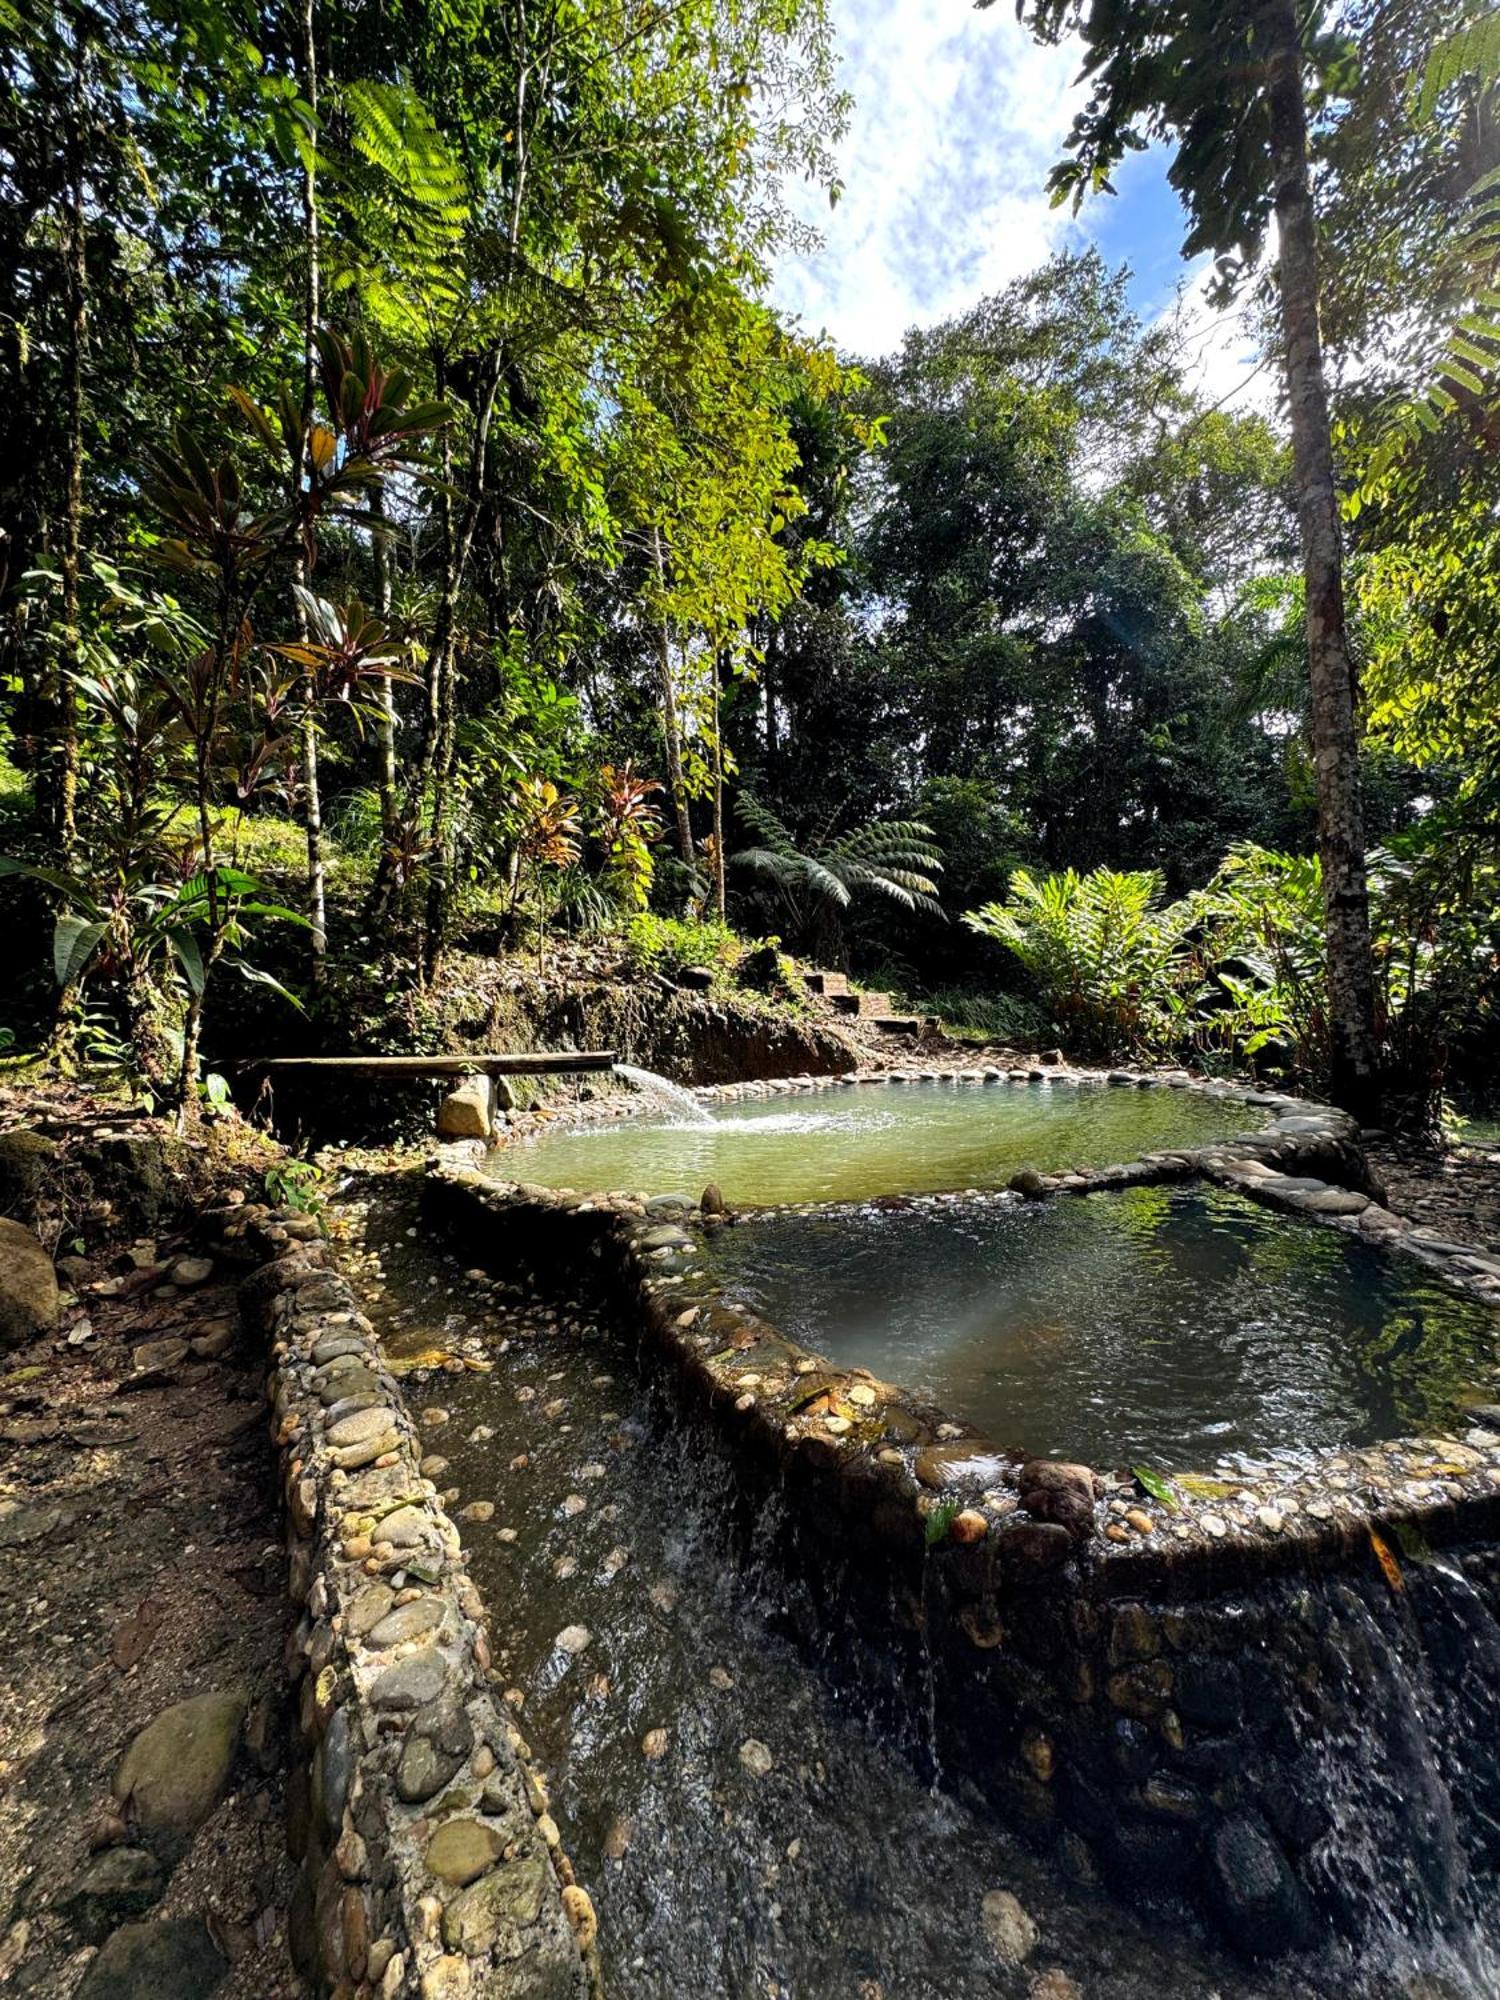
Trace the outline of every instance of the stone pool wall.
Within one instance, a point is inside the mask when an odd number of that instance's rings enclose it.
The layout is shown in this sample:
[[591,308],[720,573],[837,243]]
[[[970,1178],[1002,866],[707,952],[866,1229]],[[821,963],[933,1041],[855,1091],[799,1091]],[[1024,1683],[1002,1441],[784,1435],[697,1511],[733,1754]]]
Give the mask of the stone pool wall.
[[421,1444],[353,1292],[331,1267],[322,1243],[295,1244],[246,1279],[241,1292],[244,1314],[270,1342],[270,1394],[285,1497],[292,1597],[301,1614],[287,1651],[304,1753],[289,1830],[300,1873],[291,1926],[300,1967],[321,1993],[395,2000],[600,2000],[591,1902],[576,1884],[522,1740],[493,1685],[483,1606],[464,1565],[460,1539],[422,1468]]
[[[728,1225],[669,1201],[502,1184],[450,1163],[428,1176],[427,1210],[478,1261],[592,1298],[665,1381],[671,1403],[723,1456],[748,1532],[783,1565],[807,1641],[883,1697],[941,1770],[1058,1852],[1080,1878],[1101,1877],[1132,1895],[1185,1895],[1250,1953],[1290,1950],[1359,1921],[1329,1853],[1329,1772],[1357,1738],[1363,1778],[1397,1799],[1414,1788],[1410,1729],[1361,1732],[1357,1670],[1346,1687],[1340,1662],[1412,1640],[1407,1587],[1436,1548],[1480,1546],[1500,1535],[1500,1434],[1479,1421],[1461,1438],[1412,1439],[1335,1455],[1274,1484],[1182,1480],[1165,1500],[1088,1467],[1019,1460],[892,1385],[828,1363],[717,1294],[696,1260],[701,1231]],[[1368,1183],[1345,1120],[1323,1109],[1262,1099],[1280,1118],[1251,1139],[1078,1174],[1034,1177],[1033,1197],[1205,1174],[1320,1225],[1406,1243],[1452,1281],[1493,1300],[1500,1274],[1407,1229],[1364,1190],[1322,1178]],[[1448,1802],[1458,1851],[1467,1807]]]

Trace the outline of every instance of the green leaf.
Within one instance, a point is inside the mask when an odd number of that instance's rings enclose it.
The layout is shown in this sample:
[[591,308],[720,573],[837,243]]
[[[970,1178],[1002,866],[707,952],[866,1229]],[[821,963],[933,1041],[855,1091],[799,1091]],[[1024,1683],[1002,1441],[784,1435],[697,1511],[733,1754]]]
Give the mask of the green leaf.
[[1134,1465],[1131,1469],[1132,1475],[1147,1495],[1172,1511],[1179,1511],[1180,1504],[1171,1483],[1162,1475],[1149,1468]]
[[53,959],[55,979],[59,988],[66,988],[80,979],[94,955],[107,927],[102,921],[91,921],[75,913],[65,912],[57,917],[53,943]]
[[168,932],[168,942],[182,969],[194,997],[201,997],[205,988],[206,974],[201,952],[196,940],[189,930],[178,928]]

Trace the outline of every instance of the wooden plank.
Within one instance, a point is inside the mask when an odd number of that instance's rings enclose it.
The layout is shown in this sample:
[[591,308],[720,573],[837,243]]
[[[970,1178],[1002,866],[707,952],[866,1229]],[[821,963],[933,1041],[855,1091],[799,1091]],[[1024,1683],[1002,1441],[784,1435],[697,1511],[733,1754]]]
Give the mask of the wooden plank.
[[253,1059],[236,1067],[274,1075],[295,1072],[365,1074],[390,1077],[486,1075],[522,1075],[608,1071],[618,1059],[611,1051],[504,1053],[482,1053],[455,1055],[358,1055]]

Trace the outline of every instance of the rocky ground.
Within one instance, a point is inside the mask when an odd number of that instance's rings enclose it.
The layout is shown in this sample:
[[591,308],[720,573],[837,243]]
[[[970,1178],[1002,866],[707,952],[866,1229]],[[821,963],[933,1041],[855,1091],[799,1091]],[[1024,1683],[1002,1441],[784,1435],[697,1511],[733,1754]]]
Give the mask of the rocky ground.
[[61,1315],[52,1333],[0,1356],[0,1990],[62,2000],[286,2000],[305,1991],[291,1969],[286,1939],[290,1882],[283,1809],[285,1578],[258,1358],[241,1351],[233,1282],[178,1242],[148,1239],[101,1260],[63,1258]]
[[1500,1249],[1500,1149],[1432,1146],[1385,1139],[1368,1144],[1367,1151],[1377,1176],[1385,1184],[1390,1208],[1428,1230],[1480,1249]]

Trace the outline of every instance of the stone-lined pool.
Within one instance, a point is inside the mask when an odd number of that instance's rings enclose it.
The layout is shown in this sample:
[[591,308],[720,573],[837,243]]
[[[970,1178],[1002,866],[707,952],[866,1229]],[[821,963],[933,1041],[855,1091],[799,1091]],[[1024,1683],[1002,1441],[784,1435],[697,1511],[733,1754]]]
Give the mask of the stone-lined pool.
[[[863,1210],[790,1216],[717,1232],[706,1261],[727,1292],[815,1351],[922,1394],[1016,1451],[1175,1471],[1367,1443],[1445,1426],[1495,1348],[1497,1321],[1489,1310],[1356,1236],[1283,1219],[1235,1194],[1208,1188],[1139,1187],[1056,1202],[952,1204],[913,1211]],[[1115,1093],[1087,1107],[1107,1113]]]
[[1108,1087],[1102,1080],[1001,1085],[939,1081],[861,1085],[717,1106],[712,1122],[699,1125],[638,1117],[564,1130],[503,1149],[492,1157],[495,1174],[552,1187],[633,1187],[656,1193],[678,1190],[693,1195],[716,1182],[731,1205],[857,1202],[880,1195],[1001,1188],[1023,1167],[1045,1172],[1131,1161],[1160,1148],[1205,1146],[1264,1125],[1266,1113],[1237,1099],[1191,1088]]

